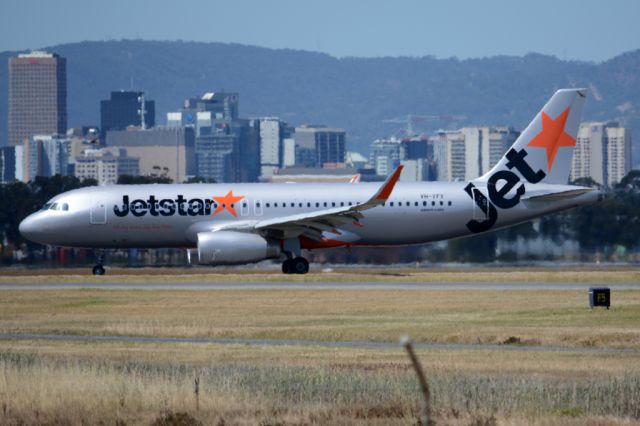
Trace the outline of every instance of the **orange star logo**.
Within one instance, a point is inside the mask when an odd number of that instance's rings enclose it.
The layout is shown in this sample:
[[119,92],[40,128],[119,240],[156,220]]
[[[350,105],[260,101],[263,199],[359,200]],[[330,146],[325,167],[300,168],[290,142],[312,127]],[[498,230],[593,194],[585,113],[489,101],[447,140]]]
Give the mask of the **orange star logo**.
[[560,147],[572,147],[576,145],[576,140],[570,135],[564,131],[565,124],[569,113],[569,107],[554,119],[544,112],[541,113],[542,121],[542,131],[538,134],[529,142],[528,146],[546,148],[548,163],[548,169],[550,173],[556,155]]
[[231,190],[223,197],[212,197],[217,204],[217,208],[213,213],[213,215],[216,215],[226,209],[232,216],[237,217],[238,216],[235,208],[235,204],[245,198],[244,196],[234,196]]

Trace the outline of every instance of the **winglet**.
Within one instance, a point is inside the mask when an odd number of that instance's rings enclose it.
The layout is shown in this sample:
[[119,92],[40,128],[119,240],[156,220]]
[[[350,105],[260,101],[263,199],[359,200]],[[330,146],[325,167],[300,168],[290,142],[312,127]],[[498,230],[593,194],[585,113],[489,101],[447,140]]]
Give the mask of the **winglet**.
[[397,182],[404,167],[403,165],[399,165],[391,176],[390,175],[378,191],[371,199],[381,202],[383,202],[387,200],[391,194]]

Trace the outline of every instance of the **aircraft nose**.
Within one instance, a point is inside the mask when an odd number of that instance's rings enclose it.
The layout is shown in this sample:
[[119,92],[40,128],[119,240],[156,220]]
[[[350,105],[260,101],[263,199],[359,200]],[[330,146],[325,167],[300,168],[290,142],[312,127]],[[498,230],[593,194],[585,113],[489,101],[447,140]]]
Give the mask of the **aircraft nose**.
[[42,235],[43,231],[42,227],[38,222],[36,215],[32,214],[25,218],[19,225],[19,231],[22,236],[27,239],[34,242],[40,242],[39,240]]

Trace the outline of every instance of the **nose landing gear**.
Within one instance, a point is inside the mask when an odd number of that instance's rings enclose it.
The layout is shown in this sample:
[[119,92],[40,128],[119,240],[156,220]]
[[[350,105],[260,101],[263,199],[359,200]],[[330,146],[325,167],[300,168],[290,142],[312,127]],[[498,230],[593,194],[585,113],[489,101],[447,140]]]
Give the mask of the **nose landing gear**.
[[96,260],[97,264],[92,268],[92,271],[93,275],[104,275],[106,272],[104,266],[103,268],[103,263],[105,254],[104,251],[98,251],[96,254]]
[[103,266],[98,264],[99,265],[95,265],[92,270],[93,275],[103,275],[105,274],[105,270]]

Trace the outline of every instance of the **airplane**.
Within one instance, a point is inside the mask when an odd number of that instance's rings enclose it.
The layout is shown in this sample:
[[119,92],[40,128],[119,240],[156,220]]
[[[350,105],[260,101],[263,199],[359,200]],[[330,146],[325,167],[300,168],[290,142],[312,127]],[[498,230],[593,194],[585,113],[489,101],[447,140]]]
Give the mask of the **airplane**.
[[[20,223],[19,230],[24,237],[38,243],[68,247],[91,248],[101,253],[108,249],[129,248],[178,248],[197,249],[199,263],[212,265],[243,264],[274,258],[284,258],[281,271],[286,274],[306,274],[310,265],[302,255],[302,250],[339,247],[419,244],[478,234],[515,225],[545,215],[593,203],[601,198],[601,193],[593,188],[567,185],[582,110],[586,97],[586,89],[560,89],[553,95],[496,165],[486,174],[471,181],[398,183],[402,169],[401,165],[382,183],[252,183],[116,185],[76,189],[56,196]],[[99,254],[92,273],[104,275],[103,254]]]

